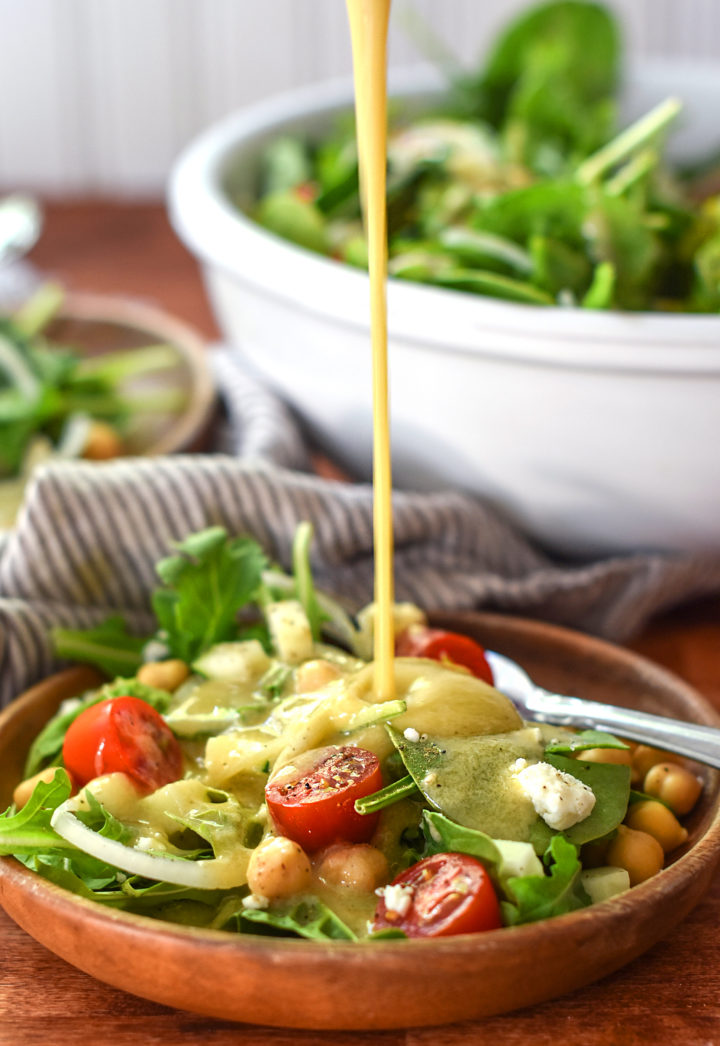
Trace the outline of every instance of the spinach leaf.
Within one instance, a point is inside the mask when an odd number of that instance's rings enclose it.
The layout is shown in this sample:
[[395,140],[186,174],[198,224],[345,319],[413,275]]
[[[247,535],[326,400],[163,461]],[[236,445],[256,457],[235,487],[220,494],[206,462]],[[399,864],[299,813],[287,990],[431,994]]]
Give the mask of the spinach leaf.
[[548,852],[549,864],[549,875],[543,876],[535,875],[512,878],[507,881],[506,889],[513,902],[500,902],[505,924],[512,925],[537,921],[556,916],[587,906],[591,903],[580,881],[581,866],[576,847],[561,836],[553,836]]
[[528,841],[539,818],[530,801],[523,799],[512,785],[513,765],[518,758],[540,760],[543,750],[534,727],[486,736],[433,738],[429,735],[413,742],[389,726],[388,732],[406,768],[430,806],[457,824],[483,832],[490,837]]
[[212,527],[192,535],[176,545],[177,553],[160,561],[155,569],[165,585],[154,593],[152,603],[160,628],[164,631],[169,649],[173,655],[190,663],[202,652],[216,643],[235,638],[238,632],[236,617],[238,611],[256,596],[262,584],[262,572],[266,565],[266,557],[257,542],[247,537],[229,538],[223,527]]
[[631,772],[629,767],[617,764],[585,762],[554,753],[549,753],[546,761],[561,771],[570,774],[591,788],[596,797],[595,807],[586,819],[567,829],[562,833],[566,839],[575,844],[580,845],[606,835],[615,829],[624,819],[629,801]]
[[603,5],[582,0],[553,0],[536,6],[516,19],[499,37],[486,59],[477,89],[480,114],[499,127],[512,118],[521,121],[531,142],[556,141],[566,148],[587,147],[593,133],[601,140],[607,128],[607,116],[604,120],[601,105],[614,91],[618,82],[621,45],[617,22]]

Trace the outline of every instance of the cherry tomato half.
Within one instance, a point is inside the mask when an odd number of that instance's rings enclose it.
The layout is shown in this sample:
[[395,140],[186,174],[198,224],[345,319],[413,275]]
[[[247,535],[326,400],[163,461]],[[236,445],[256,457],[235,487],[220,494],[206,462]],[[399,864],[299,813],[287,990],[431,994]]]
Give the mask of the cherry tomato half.
[[66,733],[63,746],[63,762],[80,787],[94,778],[107,773],[125,772],[143,792],[149,792],[182,777],[183,761],[180,745],[168,726],[156,710],[146,702],[133,696],[120,696],[102,701],[84,710],[71,724]]
[[500,908],[490,877],[480,861],[468,855],[456,853],[440,853],[423,859],[396,877],[391,885],[404,888],[392,899],[400,903],[389,906],[384,893],[377,906],[373,926],[374,931],[391,928],[400,929],[410,937],[435,937],[477,932],[499,928],[501,924]]
[[493,677],[483,649],[477,642],[468,637],[458,633],[416,625],[408,628],[396,638],[396,656],[421,657],[439,661],[448,661],[466,668],[475,676],[492,685]]
[[383,784],[379,761],[373,752],[353,746],[327,748],[310,754],[311,758],[306,765],[294,766],[289,774],[281,772],[265,789],[268,808],[280,832],[311,853],[337,841],[366,842],[371,838],[378,821],[379,814],[360,815],[354,809],[355,801],[380,789]]

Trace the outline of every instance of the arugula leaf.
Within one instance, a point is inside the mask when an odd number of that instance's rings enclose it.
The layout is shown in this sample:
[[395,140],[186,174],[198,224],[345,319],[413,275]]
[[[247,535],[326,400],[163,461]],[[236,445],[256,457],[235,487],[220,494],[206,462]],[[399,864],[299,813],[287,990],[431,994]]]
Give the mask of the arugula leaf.
[[50,635],[54,650],[59,658],[91,664],[97,666],[110,677],[134,674],[142,664],[142,650],[148,639],[129,634],[124,619],[119,616],[112,616],[96,627],[82,630],[55,628],[51,630]]
[[219,789],[213,789],[208,792],[208,801],[204,802],[196,800],[191,811],[187,815],[167,814],[171,819],[207,843],[212,849],[214,856],[227,855],[231,850],[251,843],[258,827],[257,808],[243,807],[234,796]]
[[136,678],[119,677],[102,686],[99,692],[99,699],[103,700],[119,696],[131,696],[136,697],[144,701],[161,713],[165,712],[171,703],[173,695],[168,691],[143,683]]
[[357,940],[356,934],[329,908],[316,898],[309,897],[298,901],[277,905],[267,909],[248,909],[240,907],[222,928],[232,928],[227,924],[234,922],[236,930],[241,928],[244,921],[253,924],[253,929],[258,924],[315,941],[342,940]]
[[454,822],[440,813],[425,810],[423,815],[424,821],[423,828],[427,842],[426,851],[427,855],[438,853],[457,852],[475,857],[487,865],[498,866],[501,860],[501,854],[491,837],[481,831],[464,827]]
[[[11,854],[28,868],[49,879],[85,895],[87,891],[100,890],[117,883],[119,874],[116,869],[77,849],[54,831],[50,823],[55,809],[71,795],[71,781],[64,769],[58,768],[51,783],[39,782],[27,803],[15,813],[10,809],[0,816],[0,854]],[[103,826],[105,834],[118,839],[127,830],[103,811],[95,801],[98,810],[92,810],[86,815],[94,823]]]
[[11,806],[0,817],[0,854],[17,856],[44,853],[56,854],[76,850],[73,846],[58,835],[50,826],[52,814],[58,806],[69,798],[71,791],[71,784],[68,774],[62,769],[58,769],[50,783],[39,782],[27,803],[16,813]]
[[77,819],[100,836],[126,844],[130,843],[133,838],[133,832],[129,827],[109,812],[96,798],[90,791],[86,790],[84,795],[90,809],[79,809],[76,814]]
[[538,921],[563,914],[590,905],[590,899],[583,888],[580,879],[581,866],[576,847],[560,835],[555,835],[550,843],[548,854],[550,860],[549,875],[545,876],[536,875],[511,878],[506,883],[507,893],[513,898],[512,902],[501,902],[504,920],[509,925]]
[[[206,891],[163,882],[151,882],[136,876],[127,877],[111,868],[106,878],[92,877],[82,870],[83,874],[79,874],[77,860],[47,858],[43,856],[34,862],[24,861],[26,865],[48,880],[77,895],[111,908],[129,911],[169,921],[202,925],[207,925],[212,919],[223,896],[222,891]],[[185,905],[193,908],[187,912],[182,910]],[[198,906],[204,915],[198,916]]]
[[155,569],[165,586],[153,593],[152,604],[160,627],[166,634],[168,647],[173,655],[190,663],[203,651],[216,643],[235,638],[237,630],[236,613],[256,596],[262,584],[262,572],[266,565],[266,557],[258,543],[249,538],[229,538],[223,527],[211,527],[187,538],[176,545],[177,554],[161,560]]

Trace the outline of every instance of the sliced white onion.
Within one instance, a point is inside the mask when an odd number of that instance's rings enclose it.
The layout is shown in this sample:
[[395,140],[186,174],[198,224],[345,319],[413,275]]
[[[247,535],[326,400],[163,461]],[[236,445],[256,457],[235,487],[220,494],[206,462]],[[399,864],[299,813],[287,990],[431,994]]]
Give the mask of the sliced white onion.
[[125,845],[121,842],[103,837],[83,824],[75,815],[68,799],[54,810],[51,820],[51,826],[57,833],[80,850],[111,866],[145,878],[200,889],[228,889],[244,885],[247,880],[246,874],[250,851],[242,850],[232,857],[222,857],[209,860],[195,861],[159,856]]

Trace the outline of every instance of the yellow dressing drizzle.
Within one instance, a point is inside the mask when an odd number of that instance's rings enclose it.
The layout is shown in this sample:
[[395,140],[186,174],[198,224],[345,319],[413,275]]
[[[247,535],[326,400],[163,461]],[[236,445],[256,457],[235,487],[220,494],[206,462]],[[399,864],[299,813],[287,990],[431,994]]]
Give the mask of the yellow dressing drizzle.
[[393,571],[392,489],[388,395],[386,276],[387,272],[386,202],[387,92],[387,38],[391,0],[347,0],[353,55],[357,133],[361,188],[369,257],[371,335],[373,370],[373,449],[375,592],[376,613],[374,639],[375,691],[379,700],[393,699],[395,693],[393,607],[394,598]]

